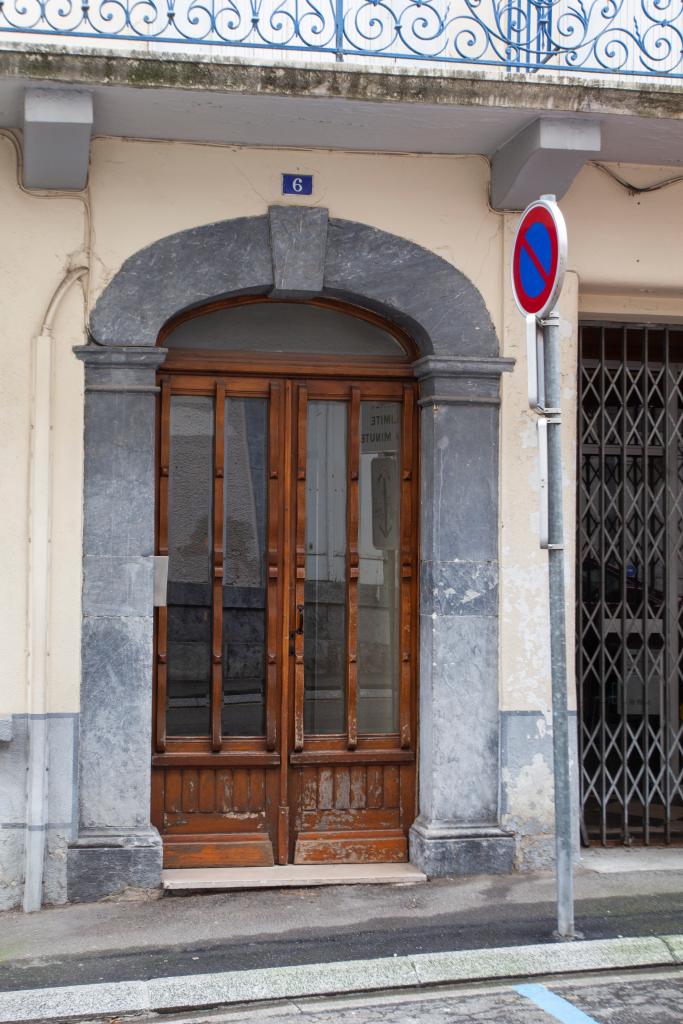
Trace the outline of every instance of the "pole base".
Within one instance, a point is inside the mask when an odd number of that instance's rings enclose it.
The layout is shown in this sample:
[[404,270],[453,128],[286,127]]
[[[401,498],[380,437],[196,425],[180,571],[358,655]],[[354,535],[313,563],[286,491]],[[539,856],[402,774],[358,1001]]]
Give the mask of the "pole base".
[[567,936],[561,935],[557,930],[553,930],[552,936],[555,941],[562,942],[567,942],[580,941],[584,939],[584,935],[581,931],[575,930],[571,936]]

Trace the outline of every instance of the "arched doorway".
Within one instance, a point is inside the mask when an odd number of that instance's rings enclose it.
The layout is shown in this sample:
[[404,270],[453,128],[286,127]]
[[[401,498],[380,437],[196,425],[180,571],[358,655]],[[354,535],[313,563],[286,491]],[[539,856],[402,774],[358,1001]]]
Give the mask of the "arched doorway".
[[[159,397],[158,370],[169,352],[157,344],[164,325],[213,301],[253,296],[305,300],[341,300],[371,311],[406,330],[418,348],[416,362],[383,360],[374,377],[356,351],[343,357],[350,374],[337,380],[347,394],[318,399],[360,404],[374,400],[362,389],[374,379],[400,384],[412,397],[413,373],[419,388],[420,426],[420,520],[419,813],[410,830],[410,860],[430,875],[511,871],[516,838],[500,827],[500,726],[498,692],[498,430],[501,374],[512,369],[512,360],[499,357],[498,341],[484,302],[475,285],[444,259],[409,240],[371,226],[328,216],[322,208],[272,207],[264,214],[190,228],[157,240],[127,259],[99,297],[90,317],[90,343],[75,350],[85,365],[82,665],[78,760],[78,838],[69,846],[67,868],[69,899],[89,900],[133,886],[148,888],[159,885],[163,852],[159,832],[150,820],[152,693],[156,551],[154,524],[159,480],[155,466],[155,426]],[[302,353],[265,379],[282,395],[309,380],[314,389],[335,378],[323,373],[324,353],[311,360]],[[298,479],[298,448],[294,448],[295,406],[283,399],[290,478]],[[251,354],[240,371],[234,354],[235,377],[265,380],[256,369],[276,353]],[[219,374],[188,373],[199,389],[204,381],[214,402]],[[338,802],[333,780],[320,770],[326,802]],[[327,752],[334,767],[355,753],[347,746]],[[293,628],[281,615],[279,658]],[[389,764],[409,764],[415,737]],[[164,810],[157,787],[152,815],[157,821]],[[378,760],[366,766],[367,779],[376,778],[382,746]],[[214,758],[205,734],[195,746]],[[297,490],[290,488],[290,523]],[[300,779],[313,766],[300,763]],[[278,803],[278,828],[286,821]],[[179,750],[177,769],[187,762]]]
[[412,367],[417,353],[405,333],[374,313],[325,298],[307,302],[248,296],[186,312],[163,328],[159,341],[169,352],[159,372],[157,552],[169,559],[167,604],[157,612],[152,795],[152,821],[163,838],[165,867],[211,867],[323,862],[354,863],[408,860],[408,831],[415,818],[417,573],[417,402]]

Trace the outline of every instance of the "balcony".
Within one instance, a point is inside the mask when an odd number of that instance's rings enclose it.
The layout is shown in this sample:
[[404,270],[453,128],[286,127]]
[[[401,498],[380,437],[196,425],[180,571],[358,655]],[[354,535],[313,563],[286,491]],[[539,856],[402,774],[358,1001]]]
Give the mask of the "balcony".
[[667,81],[683,80],[683,0],[373,0],[94,0],[0,0],[0,47],[13,49],[13,44],[65,47],[84,46],[165,55],[218,59],[231,55],[252,63],[337,61],[352,64],[393,66],[395,70],[431,69],[444,72],[454,65],[489,76],[511,73],[535,76],[540,72],[556,77],[596,77]]

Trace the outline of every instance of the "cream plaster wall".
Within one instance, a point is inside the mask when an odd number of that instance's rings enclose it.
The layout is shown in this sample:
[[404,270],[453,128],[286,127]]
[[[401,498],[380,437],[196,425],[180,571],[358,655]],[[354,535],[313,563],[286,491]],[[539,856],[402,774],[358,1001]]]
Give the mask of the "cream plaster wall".
[[[504,354],[516,359],[515,372],[504,375],[502,386],[500,471],[501,485],[500,586],[500,669],[501,707],[506,710],[540,710],[550,715],[551,702],[549,648],[548,581],[548,555],[539,546],[539,512],[540,502],[536,422],[539,417],[528,407],[525,323],[514,302],[510,285],[506,282],[506,306]],[[562,357],[562,426],[564,473],[565,583],[567,602],[567,654],[570,706],[575,707],[573,636],[574,622],[576,442],[576,396],[578,277],[574,272],[568,272],[559,304]],[[505,217],[505,249],[511,253],[518,217],[511,215]]]
[[[595,166],[587,163],[560,204],[567,221],[570,244],[569,266],[579,274],[582,291],[605,292],[628,297],[632,303],[648,303],[652,290],[663,297],[681,299],[683,291],[683,182],[649,193],[633,195]],[[609,166],[619,176],[635,185],[644,186],[663,181],[672,176],[672,168],[644,167],[621,164]]]
[[[79,197],[29,196],[18,187],[16,153],[11,139],[0,136],[0,205],[2,209],[3,257],[0,279],[0,322],[2,326],[3,369],[0,378],[0,470],[3,536],[0,599],[0,663],[3,672],[0,687],[0,715],[27,711],[27,604],[29,448],[30,443],[31,339],[39,333],[48,302],[67,269],[70,254],[82,249],[84,237],[84,206]],[[76,295],[62,311],[55,326],[54,403],[53,436],[57,452],[53,481],[55,516],[53,598],[53,625],[51,641],[49,710],[78,708],[80,588],[80,541],[82,401],[80,397],[81,368],[72,366],[71,346],[83,339],[83,305]]]
[[53,355],[53,489],[52,504],[49,650],[50,680],[48,712],[76,711],[80,709],[80,647],[82,552],[83,398],[83,366],[74,356],[72,348],[85,343],[85,309],[83,288],[77,284],[64,300],[55,325]]
[[[280,194],[280,172],[314,173],[316,193],[299,201],[328,207],[331,215],[361,221],[404,236],[435,251],[468,275],[482,292],[506,353],[518,359],[517,368],[503,382],[501,465],[501,704],[505,709],[547,711],[550,705],[547,641],[546,557],[537,547],[538,488],[534,418],[527,407],[524,328],[510,295],[508,262],[517,215],[502,216],[488,209],[488,165],[483,158],[308,152],[101,139],[93,141],[89,193],[92,215],[90,304],[130,254],[162,236],[214,220],[264,213],[269,204],[287,201]],[[3,587],[0,608],[0,652],[4,672],[0,695],[0,714],[26,711],[26,653],[27,503],[29,454],[30,345],[51,295],[69,265],[69,256],[82,248],[86,227],[83,204],[78,197],[28,195],[19,190],[12,142],[0,138],[0,189],[4,215],[5,263],[0,280],[0,313],[5,329],[5,364],[0,380],[0,461],[4,519]],[[576,330],[577,314],[683,317],[681,282],[683,210],[676,187],[634,198],[594,167],[586,167],[561,205],[569,222],[571,271],[561,301],[564,334],[567,581],[573,587],[573,523]],[[82,368],[70,350],[83,340],[83,303],[77,286],[61,306],[54,330],[52,563],[50,627],[50,711],[77,710],[79,703],[80,546],[82,478]],[[643,183],[667,177],[667,169],[620,167],[617,171],[630,180]]]

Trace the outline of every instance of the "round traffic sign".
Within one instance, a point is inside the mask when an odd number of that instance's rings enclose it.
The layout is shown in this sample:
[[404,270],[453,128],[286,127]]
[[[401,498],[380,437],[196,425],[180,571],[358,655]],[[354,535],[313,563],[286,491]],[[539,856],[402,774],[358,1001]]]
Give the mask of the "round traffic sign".
[[554,199],[544,198],[533,203],[524,211],[515,239],[512,264],[512,283],[515,300],[522,313],[542,318],[554,307],[562,287],[567,257],[567,238],[565,220]]

